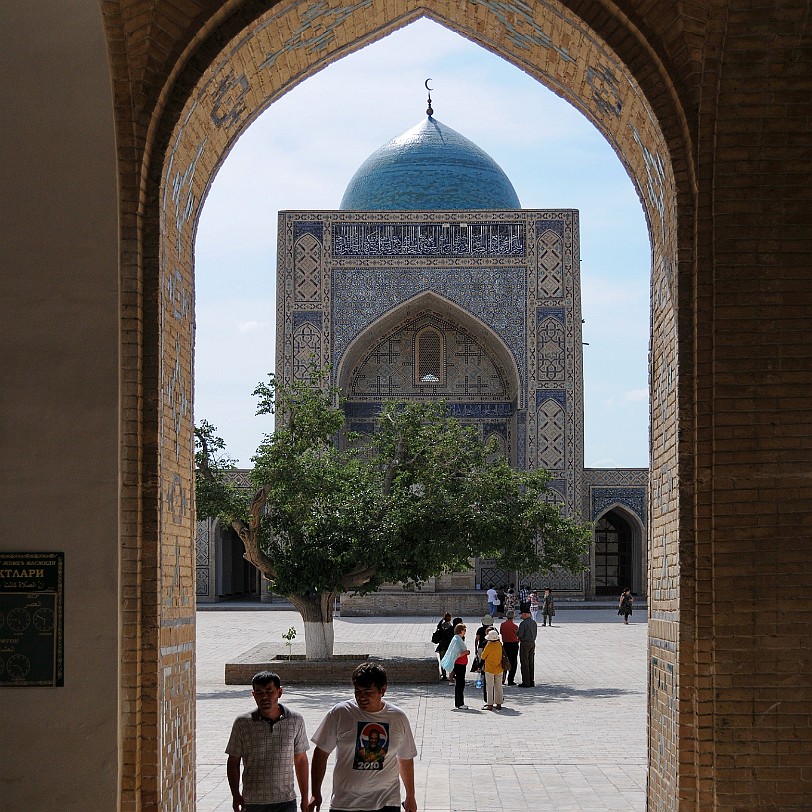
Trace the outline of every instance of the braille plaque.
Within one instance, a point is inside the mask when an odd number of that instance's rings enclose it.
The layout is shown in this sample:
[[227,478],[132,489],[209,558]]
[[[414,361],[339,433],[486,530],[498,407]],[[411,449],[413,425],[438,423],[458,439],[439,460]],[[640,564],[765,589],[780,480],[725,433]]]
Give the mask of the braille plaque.
[[0,687],[59,687],[64,685],[63,618],[64,553],[4,553],[0,554]]

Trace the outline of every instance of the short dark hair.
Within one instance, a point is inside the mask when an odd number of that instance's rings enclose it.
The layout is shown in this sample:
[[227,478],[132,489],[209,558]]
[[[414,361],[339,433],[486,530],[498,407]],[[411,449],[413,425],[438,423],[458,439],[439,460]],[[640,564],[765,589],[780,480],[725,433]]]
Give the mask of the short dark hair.
[[374,685],[379,691],[388,685],[388,680],[386,670],[383,666],[377,663],[369,662],[364,662],[356,667],[352,674],[352,682],[354,686],[361,687],[369,687]]
[[459,617],[455,617],[452,621],[452,625],[455,627],[459,624],[463,623],[463,618]]
[[266,686],[273,682],[276,688],[281,688],[281,682],[279,676],[274,672],[265,670],[257,673],[253,677],[251,682],[252,688],[253,688],[259,685]]

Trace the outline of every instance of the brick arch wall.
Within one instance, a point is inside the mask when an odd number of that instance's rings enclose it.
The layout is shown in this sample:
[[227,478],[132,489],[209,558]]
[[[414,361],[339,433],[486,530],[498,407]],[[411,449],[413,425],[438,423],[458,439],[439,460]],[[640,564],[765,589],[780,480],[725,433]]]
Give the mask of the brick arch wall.
[[[139,617],[125,632],[125,650],[166,640],[168,649],[188,644],[163,619],[183,628],[182,590],[164,593],[159,562],[171,562],[175,573],[188,528],[164,525],[163,486],[175,476],[190,476],[183,371],[192,368],[183,302],[192,290],[191,234],[209,181],[240,129],[290,83],[424,12],[517,64],[580,107],[608,137],[628,168],[644,201],[654,244],[652,286],[652,378],[657,384],[652,413],[652,468],[674,484],[651,508],[651,569],[675,584],[674,596],[651,608],[650,808],[697,809],[770,806],[803,809],[811,778],[798,767],[810,753],[802,702],[810,703],[809,687],[773,678],[784,668],[776,653],[798,651],[799,624],[810,619],[810,603],[793,597],[809,585],[810,551],[791,542],[803,537],[811,496],[798,486],[798,473],[808,474],[808,414],[782,385],[808,386],[808,269],[812,263],[803,190],[811,179],[798,148],[809,148],[805,88],[810,49],[809,0],[789,0],[755,9],[737,0],[695,3],[577,0],[511,9],[491,4],[373,2],[337,24],[325,54],[310,58],[294,47],[270,66],[279,82],[258,99],[242,80],[281,48],[255,48],[249,60],[223,57],[242,31],[251,31],[286,11],[283,3],[268,9],[260,2],[121,2],[104,4],[115,89],[122,205],[123,385],[138,393],[125,399],[123,429],[124,541],[140,573],[123,586],[139,603]],[[145,736],[142,752],[124,765],[125,801],[140,793],[148,805],[174,791],[158,768],[157,736]],[[124,698],[134,685],[153,690],[155,698],[125,719],[125,740],[165,713],[155,662],[146,657],[123,668]],[[730,585],[737,574],[756,575],[776,562],[776,535],[781,568],[769,567],[766,594],[742,593]],[[610,65],[567,60],[560,51],[582,56],[593,46],[614,58]],[[638,119],[631,117],[632,105],[612,105],[620,76],[630,96],[639,93]],[[796,616],[769,619],[757,606],[776,608],[780,597],[792,602]],[[333,23],[355,6],[350,1],[326,5]],[[751,629],[736,623],[743,603],[755,614]],[[751,675],[754,650],[764,653],[767,666]],[[785,224],[796,226],[789,244],[774,238]],[[782,702],[795,703],[795,716],[775,714]],[[552,7],[560,13],[551,29],[541,24]],[[804,661],[795,654],[795,673],[804,673]],[[737,769],[735,754],[742,752],[746,769]],[[560,22],[569,14],[577,24],[568,28]],[[769,538],[772,561],[761,550]],[[736,418],[736,402],[749,419]]]
[[[205,40],[175,78],[175,85],[162,93],[163,115],[150,121],[139,203],[142,214],[139,250],[143,259],[143,362],[137,369],[146,392],[158,392],[144,397],[141,430],[153,441],[142,442],[139,494],[158,510],[143,509],[142,522],[152,545],[142,543],[140,559],[146,578],[141,584],[142,639],[155,641],[159,662],[142,661],[140,683],[155,697],[154,712],[141,717],[143,749],[137,763],[143,782],[154,783],[158,798],[189,799],[193,792],[193,769],[178,769],[178,764],[193,762],[193,714],[182,682],[193,678],[193,608],[194,570],[192,514],[167,510],[167,492],[181,492],[191,508],[191,348],[193,283],[192,250],[196,218],[213,175],[241,131],[278,96],[304,76],[412,18],[427,13],[509,59],[576,104],[608,136],[633,176],[645,205],[655,247],[654,274],[675,263],[674,190],[666,144],[639,85],[609,48],[563,7],[546,6],[505,16],[499,3],[482,3],[484,22],[473,28],[469,17],[457,5],[438,3],[419,8],[389,0],[329,5],[319,23],[333,36],[326,53],[313,55],[305,47],[314,29],[295,4],[279,4],[235,35],[235,20],[252,16],[247,3]],[[662,333],[662,352],[675,356],[673,322],[674,276],[663,284],[663,317],[670,327]],[[534,32],[530,55],[520,33],[524,26]],[[674,775],[663,771],[667,795],[673,795]],[[143,727],[149,717],[157,721],[153,735],[143,736]],[[670,764],[676,763],[676,742],[672,737],[667,748]],[[677,502],[668,518],[673,528]],[[673,443],[664,452],[674,457]],[[668,636],[676,636],[673,621]],[[157,741],[167,742],[159,752]]]

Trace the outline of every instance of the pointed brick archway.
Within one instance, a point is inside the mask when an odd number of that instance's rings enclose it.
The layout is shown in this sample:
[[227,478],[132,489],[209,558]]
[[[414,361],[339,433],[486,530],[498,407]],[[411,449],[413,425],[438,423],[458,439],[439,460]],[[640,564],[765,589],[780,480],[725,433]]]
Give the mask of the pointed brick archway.
[[[273,101],[320,68],[420,17],[428,17],[507,59],[577,107],[607,138],[628,170],[644,204],[652,245],[652,486],[649,535],[650,683],[649,801],[651,808],[674,809],[680,785],[693,780],[694,763],[678,753],[678,738],[691,737],[691,717],[677,715],[681,674],[690,667],[680,659],[681,620],[693,599],[680,589],[680,548],[691,543],[689,508],[681,504],[677,439],[678,377],[677,268],[692,268],[691,240],[678,240],[678,205],[691,214],[693,185],[683,119],[667,73],[641,35],[625,17],[594,8],[589,23],[573,12],[578,3],[512,4],[491,0],[467,4],[428,2],[417,5],[389,0],[331,0],[315,5],[284,1],[269,10],[248,2],[240,14],[211,21],[204,36],[190,45],[183,66],[164,89],[161,111],[149,122],[150,165],[144,169],[143,226],[143,278],[129,280],[140,308],[124,315],[124,330],[143,330],[143,365],[131,364],[131,376],[143,369],[144,413],[143,435],[132,432],[132,452],[143,454],[144,498],[143,526],[145,534],[139,557],[145,581],[136,598],[143,604],[140,637],[124,637],[124,684],[139,685],[144,705],[121,713],[138,746],[123,748],[166,808],[194,809],[194,744],[187,731],[194,729],[194,528],[192,498],[193,243],[197,218],[216,171],[241,133]],[[679,318],[691,318],[684,304]]]

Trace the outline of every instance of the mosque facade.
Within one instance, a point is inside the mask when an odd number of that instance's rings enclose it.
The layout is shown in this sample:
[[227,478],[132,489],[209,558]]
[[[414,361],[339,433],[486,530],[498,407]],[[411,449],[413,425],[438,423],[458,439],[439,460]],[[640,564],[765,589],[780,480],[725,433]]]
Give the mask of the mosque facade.
[[[648,469],[590,469],[584,467],[584,423],[578,211],[571,209],[522,209],[514,187],[496,162],[472,142],[434,118],[430,109],[426,119],[372,153],[351,179],[338,210],[284,211],[279,213],[276,374],[286,384],[304,376],[310,364],[330,365],[333,383],[343,391],[348,430],[369,434],[382,403],[393,398],[446,401],[453,416],[477,428],[484,439],[494,438],[503,454],[519,469],[547,469],[552,497],[568,515],[595,524],[587,571],[540,574],[503,571],[493,560],[477,559],[469,571],[437,577],[411,596],[394,584],[375,595],[342,597],[342,613],[437,612],[446,592],[467,592],[523,582],[535,588],[552,587],[559,596],[587,599],[619,594],[626,586],[645,596]],[[200,603],[263,588],[258,576],[243,564],[239,540],[211,522],[201,522],[197,534],[197,598]]]

